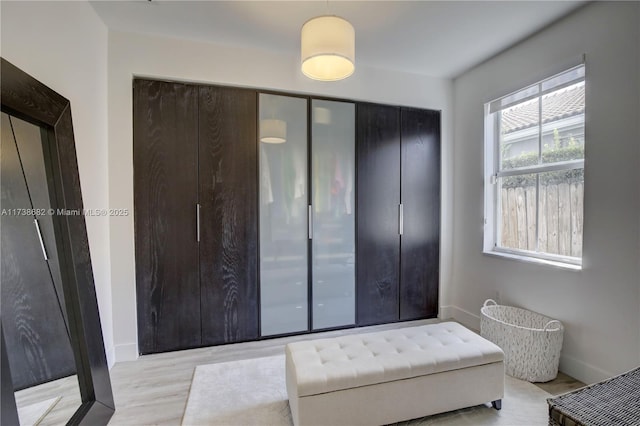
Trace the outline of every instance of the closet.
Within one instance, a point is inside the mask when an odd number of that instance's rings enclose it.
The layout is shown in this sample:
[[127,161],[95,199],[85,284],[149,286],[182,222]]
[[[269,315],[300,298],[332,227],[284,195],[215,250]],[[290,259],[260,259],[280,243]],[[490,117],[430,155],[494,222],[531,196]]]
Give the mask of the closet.
[[355,232],[354,191],[355,103],[259,93],[260,129],[259,151],[260,209],[260,278],[261,300],[261,336],[268,336],[355,325]]
[[359,103],[357,113],[357,204],[358,208],[357,255],[357,324],[368,325],[405,320],[437,317],[438,311],[440,201],[440,113],[436,111],[372,104]]
[[202,345],[210,345],[257,339],[258,335],[257,238],[257,196],[256,109],[255,91],[231,88],[199,86],[199,204],[200,208],[199,223],[200,270]]
[[314,330],[355,325],[355,132],[355,103],[311,99],[311,177],[311,232],[312,240],[311,254],[312,326]]
[[257,255],[257,213],[255,92],[241,89],[193,85],[136,79],[134,83],[134,185],[135,239],[139,350],[143,354],[255,339],[258,335]]
[[309,198],[308,194],[307,99],[302,97],[293,97],[261,93],[259,97],[260,110],[259,169],[260,191],[260,281],[261,335],[275,335],[308,331],[309,313],[308,264],[309,256],[308,243],[309,235],[308,210]]
[[139,347],[142,354],[324,330],[437,316],[440,192],[439,112],[256,90],[134,79],[134,183],[136,266]]

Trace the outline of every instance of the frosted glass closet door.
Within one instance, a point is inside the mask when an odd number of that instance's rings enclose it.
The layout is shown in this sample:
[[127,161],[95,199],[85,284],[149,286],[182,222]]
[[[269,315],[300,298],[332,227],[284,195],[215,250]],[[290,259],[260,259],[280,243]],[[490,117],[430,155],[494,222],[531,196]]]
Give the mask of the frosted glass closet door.
[[312,247],[312,329],[320,329],[355,324],[355,222],[354,201],[355,197],[354,176],[355,124],[355,104],[331,101],[312,100],[312,154],[311,158],[312,170],[313,240]]
[[308,232],[307,99],[267,94],[259,94],[260,126],[259,130],[260,220],[260,256],[261,332],[262,336],[308,331]]

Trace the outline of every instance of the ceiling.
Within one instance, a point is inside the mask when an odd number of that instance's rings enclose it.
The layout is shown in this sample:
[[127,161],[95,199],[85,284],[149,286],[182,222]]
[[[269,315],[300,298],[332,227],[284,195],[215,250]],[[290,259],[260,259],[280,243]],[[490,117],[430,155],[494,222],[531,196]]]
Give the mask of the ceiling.
[[137,0],[133,1],[96,1],[90,2],[100,17],[110,29],[211,42],[231,46],[253,47],[264,50],[299,55],[299,35],[302,24],[312,17],[325,14],[334,14],[344,17],[352,23],[356,32],[356,66],[363,64],[377,68],[392,69],[437,77],[453,78],[582,5],[583,1],[302,1],[194,1]]

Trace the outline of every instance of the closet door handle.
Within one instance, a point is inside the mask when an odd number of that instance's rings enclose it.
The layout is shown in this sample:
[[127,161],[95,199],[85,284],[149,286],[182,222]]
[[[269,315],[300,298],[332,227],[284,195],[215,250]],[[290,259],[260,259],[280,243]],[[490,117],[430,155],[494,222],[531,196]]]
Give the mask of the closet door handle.
[[308,207],[308,238],[310,241],[313,237],[313,216],[312,207],[310,204]]
[[200,242],[200,237],[201,229],[200,214],[201,206],[198,202],[196,205],[196,215],[197,235],[197,242]]
[[45,261],[49,260],[44,243],[44,242],[39,225],[38,220],[34,218],[34,223],[39,240],[41,247],[43,255]]
[[404,219],[403,204],[399,204],[399,235],[403,235],[404,225]]

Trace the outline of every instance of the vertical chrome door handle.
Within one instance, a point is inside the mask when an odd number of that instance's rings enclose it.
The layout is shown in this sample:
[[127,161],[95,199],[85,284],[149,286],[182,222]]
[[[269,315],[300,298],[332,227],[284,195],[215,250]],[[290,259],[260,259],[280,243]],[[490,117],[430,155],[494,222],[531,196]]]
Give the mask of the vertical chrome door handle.
[[313,237],[313,218],[312,207],[310,204],[308,207],[308,238],[310,241]]
[[196,215],[197,235],[197,242],[200,242],[200,228],[201,230],[200,215],[201,206],[198,202],[196,205]]
[[39,225],[38,220],[34,218],[34,223],[41,247],[43,255],[45,261],[49,260],[44,243],[44,242]]
[[403,205],[404,204],[399,204],[399,235],[403,235],[404,222]]

